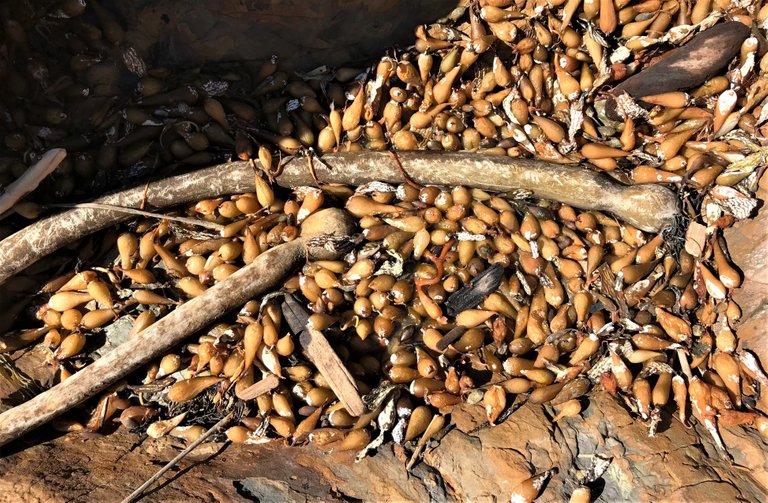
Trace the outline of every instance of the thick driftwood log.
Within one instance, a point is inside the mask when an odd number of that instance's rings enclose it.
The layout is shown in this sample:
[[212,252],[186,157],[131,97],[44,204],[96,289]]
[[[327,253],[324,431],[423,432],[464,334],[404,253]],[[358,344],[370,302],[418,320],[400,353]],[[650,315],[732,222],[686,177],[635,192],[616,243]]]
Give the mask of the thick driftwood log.
[[[579,167],[564,166],[533,160],[463,153],[404,152],[398,155],[410,178],[421,184],[452,185],[466,185],[499,192],[521,189],[530,190],[536,197],[560,201],[580,208],[606,211],[646,231],[657,231],[671,224],[678,211],[676,197],[670,190],[655,185],[623,186],[602,174]],[[38,221],[0,242],[0,284],[38,260],[73,241],[131,217],[124,212],[90,208],[78,208]],[[136,208],[144,203],[148,207],[161,208],[206,198],[255,190],[253,171],[247,164],[239,162],[205,169],[169,178],[100,198],[95,203]],[[394,160],[386,153],[369,152],[360,154],[333,154],[322,157],[322,162],[314,162],[317,175],[322,182],[358,185],[373,181],[402,182],[403,178]],[[315,184],[305,158],[295,158],[287,162],[277,180],[280,185],[290,187]]]
[[[398,156],[406,172],[414,181],[423,184],[456,186],[463,185],[499,192],[506,192],[518,189],[530,190],[536,197],[565,203],[579,208],[606,211],[612,213],[621,219],[646,231],[658,231],[670,225],[678,213],[676,196],[668,189],[655,185],[622,186],[603,174],[580,167],[567,166],[530,159],[520,159],[471,153],[419,152],[401,152]],[[389,154],[371,152],[360,154],[339,154],[324,156],[321,163],[315,163],[315,170],[319,181],[361,185],[375,180],[395,183],[403,182],[403,177]],[[277,183],[284,186],[315,185],[304,160],[295,159],[286,165]]]
[[343,210],[333,208],[320,211],[308,217],[302,225],[302,237],[269,250],[229,277],[213,286],[202,294],[184,303],[169,314],[65,381],[20,405],[0,414],[0,446],[45,423],[94,395],[154,358],[164,354],[194,332],[203,328],[228,312],[258,295],[278,287],[284,277],[309,255],[322,259],[335,259],[338,255],[320,247],[308,246],[307,239],[317,235],[347,236],[353,232],[352,218]]

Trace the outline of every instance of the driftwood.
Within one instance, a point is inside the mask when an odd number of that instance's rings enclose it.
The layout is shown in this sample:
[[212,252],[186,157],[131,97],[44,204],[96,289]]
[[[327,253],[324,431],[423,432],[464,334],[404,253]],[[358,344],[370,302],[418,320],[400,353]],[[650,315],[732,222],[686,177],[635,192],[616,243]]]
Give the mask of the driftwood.
[[294,335],[298,340],[303,352],[328,382],[331,388],[349,413],[354,416],[361,416],[366,409],[354,379],[321,331],[313,329],[308,323],[310,312],[291,295],[287,295],[282,305],[283,315]]
[[66,380],[32,399],[0,415],[0,446],[45,423],[96,394],[154,358],[164,354],[191,334],[203,328],[226,313],[258,295],[277,287],[286,275],[309,255],[314,258],[327,259],[337,258],[338,254],[319,246],[313,246],[309,238],[320,235],[347,236],[353,232],[352,218],[343,210],[333,208],[320,211],[308,217],[302,225],[302,236],[298,239],[278,246],[266,252],[222,282],[218,283],[199,296],[188,301],[108,354]]
[[301,335],[300,342],[306,355],[328,382],[331,388],[347,411],[353,416],[360,416],[367,410],[357,389],[354,379],[333,350],[329,342],[320,331],[309,328]]
[[237,393],[236,396],[241,400],[247,401],[248,400],[252,400],[265,393],[269,392],[279,385],[279,378],[273,374],[270,375],[253,384],[247,388]]
[[[409,177],[419,184],[456,186],[465,185],[495,192],[507,192],[519,189],[528,190],[535,197],[560,202],[584,209],[606,211],[612,213],[620,219],[647,231],[658,231],[672,224],[678,212],[676,197],[671,191],[657,185],[625,186],[618,184],[607,176],[581,167],[566,166],[529,159],[513,159],[506,157],[484,155],[468,152],[402,152],[397,155]],[[361,154],[341,154],[324,156],[321,163],[315,162],[316,177],[322,182],[361,185],[375,180],[393,183],[403,182],[402,174],[389,154],[372,152]],[[282,186],[315,185],[304,160],[294,160],[286,165],[277,181]]]
[[[462,153],[405,152],[398,154],[404,168],[412,180],[422,184],[447,185],[468,185],[490,191],[504,192],[519,189],[527,190],[539,198],[560,201],[579,208],[606,211],[645,231],[657,231],[670,225],[678,211],[676,197],[671,191],[656,185],[622,186],[605,175],[582,168],[565,166],[533,160]],[[40,220],[0,242],[0,284],[43,257],[73,241],[131,217],[125,212],[88,207],[75,209]],[[134,208],[143,206],[161,208],[206,198],[255,190],[253,170],[248,164],[239,162],[205,169],[151,183],[97,199],[95,203]],[[368,152],[361,154],[335,154],[324,156],[321,162],[313,163],[320,182],[359,185],[373,181],[399,183],[404,179],[394,160],[385,153]],[[315,184],[305,158],[294,158],[285,164],[277,183],[287,187]]]
[[0,196],[0,215],[3,215],[15,205],[23,196],[32,191],[50,174],[57,168],[67,155],[66,150],[62,149],[52,149],[47,152],[41,157],[39,161],[29,168],[22,176],[6,187],[4,192]]

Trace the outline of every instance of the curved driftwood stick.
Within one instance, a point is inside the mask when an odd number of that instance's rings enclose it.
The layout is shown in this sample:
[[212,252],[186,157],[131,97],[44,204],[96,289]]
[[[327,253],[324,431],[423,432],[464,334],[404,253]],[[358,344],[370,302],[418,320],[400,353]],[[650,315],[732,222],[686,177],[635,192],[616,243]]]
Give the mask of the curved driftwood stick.
[[[605,175],[579,167],[566,166],[534,160],[482,155],[468,152],[419,152],[400,152],[399,157],[405,170],[414,181],[423,184],[472,186],[490,191],[504,192],[516,189],[531,190],[536,197],[559,201],[579,208],[606,211],[645,231],[658,231],[671,224],[678,211],[676,196],[670,190],[654,185],[622,186]],[[91,208],[78,208],[38,221],[0,242],[0,284],[46,255],[73,241],[131,217],[123,212]],[[97,199],[95,203],[135,208],[145,203],[150,207],[160,208],[218,196],[255,190],[253,170],[247,163],[238,162],[213,167],[158,181]],[[391,155],[380,152],[367,152],[358,154],[331,154],[314,163],[318,179],[323,182],[358,185],[374,181],[398,183],[404,180]],[[297,157],[286,163],[277,181],[280,185],[290,187],[315,184],[306,159]]]
[[0,215],[4,215],[9,210],[25,195],[33,190],[50,174],[54,171],[64,159],[67,154],[66,150],[58,148],[47,151],[40,159],[37,163],[32,166],[20,177],[15,181],[6,187],[0,198]]
[[95,362],[63,382],[20,405],[0,414],[0,446],[5,444],[38,427],[101,391],[149,361],[167,352],[191,334],[203,328],[226,313],[255,297],[279,286],[284,278],[309,255],[313,258],[328,259],[337,258],[338,254],[321,247],[308,246],[308,238],[320,235],[346,237],[354,231],[354,224],[350,215],[341,209],[334,208],[320,211],[306,219],[302,226],[302,236],[298,239],[278,246],[266,252],[222,282],[218,283],[200,295],[181,305],[172,312]]

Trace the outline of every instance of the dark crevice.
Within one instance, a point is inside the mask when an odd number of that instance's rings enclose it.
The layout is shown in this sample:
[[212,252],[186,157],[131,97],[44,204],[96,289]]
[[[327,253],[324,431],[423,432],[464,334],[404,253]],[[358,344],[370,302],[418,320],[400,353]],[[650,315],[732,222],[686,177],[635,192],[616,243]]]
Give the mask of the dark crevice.
[[238,480],[231,481],[238,495],[249,501],[256,503],[260,503],[262,501],[248,489],[242,481]]

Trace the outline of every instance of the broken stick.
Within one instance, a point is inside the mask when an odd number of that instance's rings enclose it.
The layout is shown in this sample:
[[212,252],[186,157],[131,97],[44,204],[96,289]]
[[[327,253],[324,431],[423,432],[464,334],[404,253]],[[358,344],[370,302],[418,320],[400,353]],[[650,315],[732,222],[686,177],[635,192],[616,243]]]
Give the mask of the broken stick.
[[239,399],[245,401],[254,399],[272,390],[278,386],[280,381],[278,377],[273,374],[270,374],[261,380],[235,394]]
[[300,336],[300,343],[308,358],[328,382],[331,388],[350,415],[356,417],[361,415],[367,410],[361,398],[354,379],[339,358],[324,335],[319,331],[308,327]]
[[322,332],[313,329],[308,326],[309,312],[291,295],[286,295],[282,307],[285,318],[291,330],[299,341],[304,353],[326,380],[342,404],[352,416],[361,416],[366,409],[353,378]]

